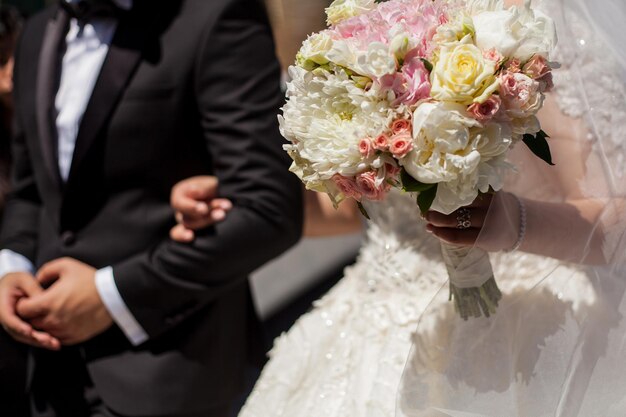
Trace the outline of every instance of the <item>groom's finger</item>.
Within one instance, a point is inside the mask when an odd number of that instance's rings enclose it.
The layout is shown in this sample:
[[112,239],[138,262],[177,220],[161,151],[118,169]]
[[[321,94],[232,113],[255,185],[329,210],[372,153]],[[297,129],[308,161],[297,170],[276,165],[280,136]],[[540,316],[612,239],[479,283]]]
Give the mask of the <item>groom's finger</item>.
[[39,317],[44,316],[50,312],[50,307],[49,298],[50,298],[48,294],[43,294],[38,296],[23,299],[17,304],[16,309],[19,316],[27,320]]
[[61,274],[67,269],[68,263],[66,259],[62,258],[48,262],[41,267],[37,273],[37,280],[43,285],[49,285],[58,279]]

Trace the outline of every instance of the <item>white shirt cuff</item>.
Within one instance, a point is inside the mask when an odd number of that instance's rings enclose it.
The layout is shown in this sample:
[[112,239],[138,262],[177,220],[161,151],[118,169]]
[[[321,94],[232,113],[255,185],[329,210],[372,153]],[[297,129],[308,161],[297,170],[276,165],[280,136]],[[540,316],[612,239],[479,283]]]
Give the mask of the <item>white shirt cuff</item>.
[[33,274],[35,273],[35,268],[33,264],[29,259],[22,255],[11,250],[7,249],[2,249],[0,252],[0,278],[10,273],[21,272],[27,272]]
[[115,322],[122,330],[131,343],[136,346],[148,340],[148,335],[134,317],[124,302],[119,292],[115,283],[112,267],[108,266],[97,271],[95,277],[95,282],[97,290],[105,306]]

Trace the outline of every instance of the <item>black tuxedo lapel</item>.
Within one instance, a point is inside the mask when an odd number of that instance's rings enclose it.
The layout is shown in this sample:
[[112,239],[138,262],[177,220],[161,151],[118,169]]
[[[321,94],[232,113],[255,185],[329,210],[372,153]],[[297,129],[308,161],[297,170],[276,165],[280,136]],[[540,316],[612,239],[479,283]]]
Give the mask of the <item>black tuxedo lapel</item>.
[[61,49],[64,44],[64,37],[68,29],[69,17],[65,12],[58,10],[52,19],[48,21],[39,58],[38,66],[36,92],[36,113],[38,133],[45,165],[54,181],[60,187],[61,181],[58,165],[56,147],[56,131],[54,115],[54,102],[60,74],[60,65]]
[[78,131],[68,183],[72,180],[93,143],[106,127],[106,123],[110,117],[128,83],[140,61],[145,36],[141,31],[145,26],[134,20],[132,15],[120,22],[112,41],[84,114]]

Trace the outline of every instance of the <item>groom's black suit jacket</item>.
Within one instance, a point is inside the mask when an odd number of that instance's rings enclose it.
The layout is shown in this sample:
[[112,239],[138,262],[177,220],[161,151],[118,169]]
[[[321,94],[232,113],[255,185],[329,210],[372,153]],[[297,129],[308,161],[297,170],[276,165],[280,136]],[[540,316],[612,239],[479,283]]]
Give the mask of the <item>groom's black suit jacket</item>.
[[[26,23],[16,55],[15,89],[17,132],[14,142],[14,191],[7,205],[0,246],[27,256],[37,267],[55,258],[70,256],[98,268],[112,265],[117,287],[130,311],[151,338],[143,345],[133,348],[117,326],[81,345],[80,350],[98,392],[109,406],[122,414],[169,415],[182,411],[202,410],[232,395],[238,388],[249,337],[245,331],[251,308],[247,274],[297,241],[301,232],[301,197],[299,181],[290,173],[275,118],[281,102],[278,68],[271,33],[262,6],[254,0],[136,0],[132,13],[122,17],[81,123],[68,182],[62,183],[57,165],[53,104],[58,84],[60,62],[68,17],[55,5]],[[234,207],[223,222],[200,232],[192,244],[175,243],[167,237],[174,218],[168,199],[172,186],[181,179],[200,174],[216,174],[220,179],[220,195],[233,201]]]

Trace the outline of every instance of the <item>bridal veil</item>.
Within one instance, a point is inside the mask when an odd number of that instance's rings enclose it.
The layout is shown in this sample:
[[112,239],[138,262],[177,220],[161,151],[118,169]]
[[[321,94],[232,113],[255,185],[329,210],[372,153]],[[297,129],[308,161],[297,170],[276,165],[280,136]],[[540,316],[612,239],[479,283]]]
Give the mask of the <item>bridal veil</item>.
[[[536,5],[556,21],[559,43],[551,60],[560,62],[562,67],[554,72],[555,88],[539,116],[543,128],[548,134],[555,165],[551,167],[532,155],[523,145],[518,145],[511,160],[518,170],[509,174],[505,191],[513,193],[553,220],[554,226],[532,231],[533,254],[518,252],[492,254],[491,259],[498,284],[503,294],[497,313],[489,318],[463,320],[457,317],[448,298],[447,278],[442,276],[442,287],[420,319],[398,394],[396,412],[398,417],[412,416],[575,417],[626,416],[626,47],[623,40],[623,28],[626,21],[626,3],[622,0],[544,0]],[[496,234],[519,230],[519,214],[491,210],[479,240],[491,239]],[[593,215],[581,213],[579,203],[591,205]]]

